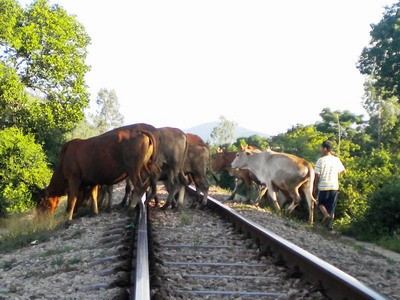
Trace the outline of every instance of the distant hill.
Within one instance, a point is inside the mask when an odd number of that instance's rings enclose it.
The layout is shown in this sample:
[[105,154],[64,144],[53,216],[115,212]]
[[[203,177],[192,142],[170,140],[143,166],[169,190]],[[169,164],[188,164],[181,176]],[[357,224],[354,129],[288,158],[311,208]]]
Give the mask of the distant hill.
[[[186,133],[191,133],[199,135],[204,141],[208,141],[212,138],[210,138],[210,134],[212,133],[213,129],[219,125],[219,122],[210,122],[202,124],[183,130]],[[235,139],[241,137],[248,137],[253,135],[257,135],[261,137],[265,137],[266,138],[271,136],[267,134],[242,127],[236,125],[235,129],[235,133],[234,135]]]

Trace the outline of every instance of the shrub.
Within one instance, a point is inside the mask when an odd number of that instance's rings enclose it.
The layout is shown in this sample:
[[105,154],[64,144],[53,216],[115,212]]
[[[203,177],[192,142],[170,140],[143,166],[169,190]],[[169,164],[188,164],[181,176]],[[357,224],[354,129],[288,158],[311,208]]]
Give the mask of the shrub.
[[36,144],[32,135],[24,135],[19,128],[11,127],[0,131],[0,215],[3,214],[25,211],[32,207],[33,203],[32,198],[32,193],[36,186],[43,188],[50,178],[51,172],[46,162],[46,158],[41,146]]
[[383,187],[372,194],[369,207],[365,215],[365,217],[362,223],[365,225],[365,229],[375,235],[380,236],[393,235],[400,231],[400,176],[396,176],[388,182]]

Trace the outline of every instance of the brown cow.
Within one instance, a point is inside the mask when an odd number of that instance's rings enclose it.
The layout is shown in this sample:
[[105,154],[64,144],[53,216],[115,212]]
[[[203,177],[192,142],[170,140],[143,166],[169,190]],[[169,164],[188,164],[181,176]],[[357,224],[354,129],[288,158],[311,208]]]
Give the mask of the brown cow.
[[235,179],[235,187],[232,193],[228,199],[233,201],[239,187],[244,183],[246,190],[246,202],[250,203],[251,199],[250,200],[251,188],[253,183],[260,189],[259,194],[257,201],[262,197],[265,192],[265,189],[261,188],[262,184],[253,173],[246,169],[231,168],[231,164],[236,156],[237,151],[225,151],[218,149],[216,154],[212,158],[211,165],[213,172],[220,172],[226,170],[231,177],[232,175]]
[[[207,200],[210,184],[207,178],[207,174],[206,174],[210,159],[209,150],[209,146],[202,140],[200,136],[191,133],[187,133],[188,142],[189,146],[184,166],[184,171],[185,175],[189,177],[196,187],[196,191],[200,200],[202,196],[201,204],[203,208],[207,203]],[[191,207],[195,207],[197,205],[196,201],[192,201]],[[180,194],[184,194],[185,190],[183,187]],[[203,196],[200,194],[203,193]]]
[[[173,204],[175,195],[177,195],[181,187],[188,184],[183,172],[184,160],[188,150],[188,143],[186,135],[182,130],[172,127],[164,127],[156,129],[160,135],[157,159],[155,164],[157,165],[156,171],[152,173],[150,185],[151,189],[146,201],[147,202],[156,197],[156,186],[158,181],[162,180],[164,183],[169,193],[166,201],[162,208],[164,209]],[[125,206],[130,194],[135,193],[135,189],[127,182],[125,190],[125,196],[119,206]],[[182,205],[184,195],[179,195],[178,205]]]
[[316,201],[313,196],[313,186],[315,177],[315,173],[312,164],[304,159],[291,154],[275,152],[270,149],[263,151],[245,148],[238,152],[235,159],[231,164],[232,168],[246,168],[256,175],[260,182],[266,185],[269,195],[274,202],[278,210],[281,209],[278,203],[277,194],[279,190],[282,191],[283,195],[293,200],[287,211],[290,214],[301,201],[300,191],[304,193],[307,201],[309,212],[309,223],[313,225],[313,218],[314,204]]
[[[46,197],[38,202],[38,208],[42,211],[54,212],[61,196],[68,194],[67,221],[71,221],[78,195],[82,193],[82,189],[93,187],[94,192],[97,185],[111,185],[119,182],[129,177],[138,194],[143,195],[150,183],[150,175],[154,170],[154,163],[157,157],[159,138],[158,131],[152,126],[144,123],[140,123],[117,128],[95,137],[84,139],[74,139],[64,144],[60,152],[59,160],[52,177],[49,186],[45,189]],[[97,195],[93,195],[93,212],[97,214]],[[137,201],[130,204],[132,208],[136,205]]]

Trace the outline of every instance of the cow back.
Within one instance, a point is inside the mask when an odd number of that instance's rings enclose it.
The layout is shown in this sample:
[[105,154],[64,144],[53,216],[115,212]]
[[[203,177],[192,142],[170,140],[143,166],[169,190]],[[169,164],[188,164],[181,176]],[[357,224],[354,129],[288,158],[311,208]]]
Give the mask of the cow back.
[[191,133],[187,133],[188,143],[188,151],[187,156],[185,160],[185,165],[184,169],[185,173],[195,172],[198,173],[205,173],[210,159],[209,151],[209,147],[200,136]]

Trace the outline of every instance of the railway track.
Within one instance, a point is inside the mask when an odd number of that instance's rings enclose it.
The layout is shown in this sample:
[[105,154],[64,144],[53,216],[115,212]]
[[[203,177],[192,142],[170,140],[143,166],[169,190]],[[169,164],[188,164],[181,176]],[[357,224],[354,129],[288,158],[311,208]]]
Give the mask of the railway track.
[[[138,222],[143,226],[138,228],[136,242],[137,250],[132,263],[134,271],[131,276],[131,283],[130,299],[281,299],[387,299],[382,295],[371,289],[357,280],[304,250],[272,233],[257,224],[247,220],[215,199],[210,198],[206,209],[202,210],[185,208],[179,211],[169,209],[165,211],[151,207],[147,213],[145,205],[141,205],[141,217]],[[148,225],[142,219],[149,215]],[[151,248],[146,244],[150,240]],[[144,261],[150,256],[150,262]]]

